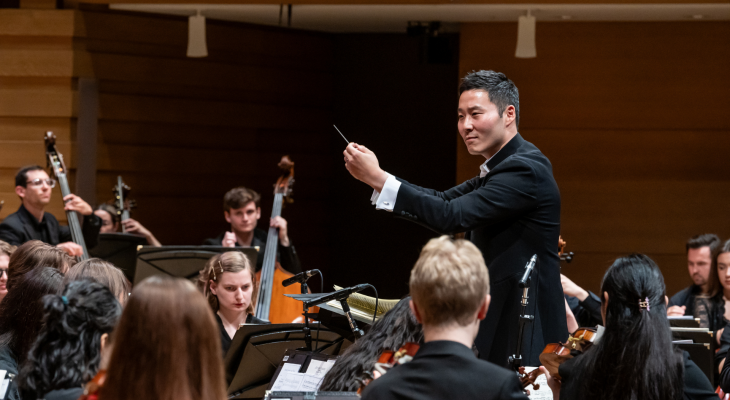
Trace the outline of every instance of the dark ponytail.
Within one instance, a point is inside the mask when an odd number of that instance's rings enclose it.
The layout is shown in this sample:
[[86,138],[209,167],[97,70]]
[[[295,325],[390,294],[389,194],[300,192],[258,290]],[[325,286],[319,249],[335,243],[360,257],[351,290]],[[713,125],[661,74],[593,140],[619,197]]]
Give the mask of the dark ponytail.
[[44,325],[28,355],[26,363],[22,367],[17,381],[24,398],[40,398],[52,390],[79,387],[92,379],[98,371],[101,357],[101,335],[111,333],[121,314],[121,306],[117,299],[104,285],[89,280],[73,281],[67,285],[62,295],[48,295],[44,297]]
[[603,305],[606,309],[606,331],[598,344],[576,359],[576,398],[662,400],[683,399],[683,358],[673,345],[671,332],[666,312],[664,279],[659,269],[650,257],[640,254],[634,254],[616,260],[604,275],[601,292],[605,304],[604,292],[608,294],[608,303]]

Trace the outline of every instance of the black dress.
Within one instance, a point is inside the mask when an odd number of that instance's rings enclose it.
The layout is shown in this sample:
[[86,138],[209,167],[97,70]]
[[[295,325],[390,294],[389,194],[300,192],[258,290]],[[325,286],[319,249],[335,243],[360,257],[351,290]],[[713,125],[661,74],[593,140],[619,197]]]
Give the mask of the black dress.
[[[227,331],[226,331],[221,318],[216,312],[215,314],[216,320],[218,324],[221,340],[222,353],[224,358],[229,349],[233,339],[229,336]],[[270,324],[257,318],[250,314],[248,314],[245,323],[248,324]]]
[[[718,396],[714,392],[713,388],[709,380],[699,367],[691,360],[687,352],[683,350],[684,374],[684,394],[683,398],[686,400],[717,400]],[[562,385],[560,395],[560,400],[565,399],[569,400],[577,398],[575,393],[577,389],[575,382],[574,368],[577,362],[580,357],[576,357],[567,361],[560,366],[559,371],[562,378]]]

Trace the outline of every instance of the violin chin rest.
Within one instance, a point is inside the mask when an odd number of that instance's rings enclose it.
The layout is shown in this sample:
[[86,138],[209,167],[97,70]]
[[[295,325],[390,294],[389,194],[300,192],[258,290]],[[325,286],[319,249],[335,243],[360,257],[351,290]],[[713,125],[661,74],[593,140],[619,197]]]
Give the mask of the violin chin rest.
[[558,379],[562,379],[559,374],[559,367],[562,362],[566,361],[566,357],[551,353],[542,353],[539,358],[541,363],[548,371],[552,376]]

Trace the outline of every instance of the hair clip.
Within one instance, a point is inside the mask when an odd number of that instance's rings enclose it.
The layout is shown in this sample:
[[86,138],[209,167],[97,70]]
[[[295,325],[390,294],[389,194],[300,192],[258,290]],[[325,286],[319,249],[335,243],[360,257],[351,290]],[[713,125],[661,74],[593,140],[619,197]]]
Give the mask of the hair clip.
[[224,272],[221,261],[219,259],[220,273],[222,274]]
[[68,300],[66,296],[61,296],[61,299],[64,304],[67,305],[69,304]]
[[642,301],[642,299],[639,299],[639,305],[640,309],[645,309],[648,311],[650,311],[650,306],[648,297],[647,296],[644,300],[646,301]]

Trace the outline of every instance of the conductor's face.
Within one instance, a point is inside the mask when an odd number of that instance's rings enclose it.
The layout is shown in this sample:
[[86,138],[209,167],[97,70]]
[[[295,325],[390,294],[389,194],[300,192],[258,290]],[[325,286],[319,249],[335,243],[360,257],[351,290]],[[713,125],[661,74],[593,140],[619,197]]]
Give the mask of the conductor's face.
[[479,155],[490,158],[512,137],[508,135],[513,129],[516,133],[514,118],[514,107],[510,106],[505,110],[502,116],[499,115],[497,106],[489,100],[489,96],[486,91],[479,89],[477,90],[469,90],[462,93],[459,100],[458,117],[458,130],[470,154]]

